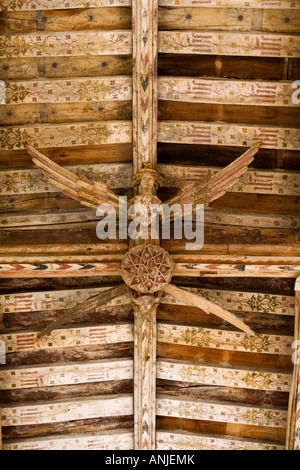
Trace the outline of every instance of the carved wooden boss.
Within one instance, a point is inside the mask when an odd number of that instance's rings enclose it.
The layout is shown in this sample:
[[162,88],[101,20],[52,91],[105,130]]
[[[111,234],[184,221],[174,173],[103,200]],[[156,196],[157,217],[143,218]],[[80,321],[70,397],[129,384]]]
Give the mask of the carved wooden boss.
[[[150,233],[148,239],[129,240],[129,250],[122,259],[121,272],[124,283],[90,299],[63,315],[40,332],[39,336],[50,333],[75,316],[87,312],[92,312],[112,299],[129,292],[134,310],[134,425],[135,449],[155,449],[156,381],[156,310],[162,292],[166,292],[185,304],[197,307],[208,314],[215,314],[250,335],[254,334],[252,330],[236,316],[199,295],[191,293],[170,284],[173,266],[172,257],[160,246],[159,239],[152,240]],[[134,174],[133,185],[139,187],[138,194],[129,201],[129,205],[136,203],[145,204],[148,208],[152,204],[161,204],[155,193],[161,179],[156,170],[157,120],[157,91],[156,87],[157,51],[157,0],[133,0],[133,170]],[[90,181],[78,172],[76,175],[59,166],[29,145],[28,150],[34,162],[53,185],[57,187],[64,193],[87,207],[96,208],[102,204],[112,204],[118,213],[118,196],[104,183]],[[175,196],[164,204],[208,204],[221,196],[235,184],[248,167],[259,148],[257,144],[223,170],[202,182],[184,186]]]

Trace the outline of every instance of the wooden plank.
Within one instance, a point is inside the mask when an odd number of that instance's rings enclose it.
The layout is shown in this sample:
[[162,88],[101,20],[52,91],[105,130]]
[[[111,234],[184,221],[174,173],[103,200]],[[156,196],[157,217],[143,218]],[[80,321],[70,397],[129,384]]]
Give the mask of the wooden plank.
[[[56,225],[67,223],[95,221],[98,220],[95,211],[87,209],[60,210],[46,210],[37,212],[31,211],[5,213],[5,218],[0,218],[0,229],[8,229],[12,227],[19,228],[39,226],[47,226]],[[211,210],[206,207],[205,216],[205,223],[219,225],[242,226],[266,228],[291,229],[300,229],[300,217],[278,214],[253,214],[245,212],[233,211]]]
[[6,83],[1,80],[0,81],[0,104],[5,104],[6,100],[5,84]]
[[[300,172],[284,170],[265,170],[249,169],[240,179],[230,192],[264,194],[299,195],[300,189]],[[36,169],[30,170],[16,170],[0,171],[0,193],[2,196],[18,194],[28,194],[57,192],[57,188],[49,183]],[[79,167],[84,175],[95,181],[103,181],[108,184],[112,188],[130,188],[132,173],[132,165],[125,163],[114,164],[86,165],[67,166],[66,168],[75,174]],[[176,165],[169,165],[159,164],[158,169],[163,177],[163,183],[164,187],[174,187],[178,188],[188,182],[195,182],[203,180],[209,173],[212,175],[216,174],[222,168],[202,166],[204,167]],[[294,224],[290,228],[296,228]],[[260,225],[256,221],[256,226]]]
[[72,401],[66,400],[59,402],[40,404],[5,406],[2,407],[2,417],[3,427],[10,426],[22,426],[46,423],[65,422],[76,420],[102,417],[117,416],[132,415],[133,411],[133,400],[132,396],[124,395],[119,395],[118,397],[110,396],[105,396],[83,400],[79,399]]
[[118,7],[84,8],[70,10],[44,10],[40,13],[33,9],[29,11],[15,11],[13,15],[9,11],[1,13],[1,34],[7,34],[15,33],[19,34],[40,32],[75,31],[82,31],[119,30],[131,29],[132,23],[131,12],[131,8]]
[[219,33],[215,32],[171,31],[159,31],[158,52],[163,53],[187,54],[223,55],[236,56],[271,57],[300,57],[300,36],[274,34],[254,33],[229,33],[225,32]]
[[213,8],[198,8],[195,4],[192,8],[182,7],[178,7],[160,8],[159,13],[159,26],[160,30],[164,29],[169,30],[177,29],[191,30],[189,29],[217,31],[250,31],[252,24],[252,11],[248,9],[234,8],[220,8],[220,6]]
[[272,0],[266,0],[262,2],[261,0],[252,0],[251,2],[248,0],[222,0],[222,5],[220,5],[220,0],[159,0],[159,6],[174,7],[194,7],[209,8],[213,7],[230,8],[245,8],[274,9],[300,9],[299,1],[287,0],[280,0],[276,1]]
[[[2,11],[16,11],[58,9],[70,9],[88,7],[108,7],[131,6],[131,0],[88,0],[88,2],[81,0],[18,0],[3,0],[1,7]],[[247,0],[222,0],[222,8],[244,8],[275,9],[300,9],[298,1],[286,0],[280,0],[276,1],[272,0],[267,0],[262,3],[261,0],[253,0],[250,2]],[[199,7],[203,8],[220,7],[220,3],[219,0],[159,0],[159,6],[162,7]]]
[[238,438],[231,436],[225,436],[207,435],[203,434],[199,435],[187,432],[165,431],[157,431],[156,437],[157,441],[157,445],[156,449],[161,451],[170,450],[185,450],[194,451],[195,449],[200,450],[255,450],[265,450],[263,451],[277,450],[282,451],[285,447],[277,443],[265,442],[252,439]]
[[292,383],[291,383],[289,404],[288,411],[287,435],[286,438],[286,450],[300,450],[300,401],[299,397],[300,387],[300,363],[299,359],[300,323],[299,319],[300,313],[300,278],[297,278],[295,285],[295,315],[294,338],[295,342],[293,343],[292,356],[294,366],[293,371]]
[[[46,178],[42,175],[38,169],[30,169],[26,170],[18,170],[0,171],[0,196],[8,195],[32,193],[30,194],[41,193],[57,192],[57,188],[48,182]],[[67,166],[66,169],[74,173],[79,169],[87,177],[96,181],[102,181],[106,183],[112,188],[129,188],[130,186],[132,174],[132,165],[125,163],[115,164],[111,164],[92,165],[78,165]]]
[[[46,312],[71,309],[86,300],[96,295],[109,289],[111,287],[98,287],[96,288],[89,288],[83,289],[42,291],[38,292],[14,293],[0,295],[0,311],[4,313],[16,313],[41,311]],[[129,296],[122,296],[108,302],[107,306],[125,305],[131,302],[130,301]]]
[[[239,182],[231,188],[230,192],[237,192],[271,194],[300,195],[300,172],[291,172],[284,170],[265,170],[249,169],[246,173],[239,178]],[[212,176],[222,169],[221,168],[188,166],[178,165],[159,165],[159,170],[164,179],[163,185],[167,187],[179,187],[189,182],[200,181],[206,177],[210,172]]]
[[[294,316],[295,303],[294,296],[288,295],[276,295],[272,293],[265,293],[234,291],[215,289],[194,288],[184,287],[187,290],[201,295],[209,300],[214,302],[226,309],[234,311],[249,313],[254,312],[259,312],[270,315],[283,315]],[[36,292],[16,293],[11,293],[0,295],[0,311],[4,313],[15,313],[40,311],[47,312],[59,310],[63,310],[74,307],[92,296],[109,289],[109,287],[99,287],[95,288],[60,290],[52,290]],[[109,302],[107,305],[127,305],[130,301],[128,296],[122,296]],[[167,294],[163,294],[161,303],[166,304],[181,305],[179,301]]]
[[[183,289],[196,293],[228,310],[248,313],[257,312],[270,315],[270,314],[294,316],[295,301],[294,296],[286,295],[275,295],[271,293],[243,292],[215,289],[193,288],[185,287]],[[13,297],[6,300],[6,296],[0,296],[0,308],[4,308],[13,309],[16,301]],[[168,304],[181,305],[181,303],[176,299],[167,294],[163,294],[161,303]]]
[[164,397],[157,397],[157,416],[164,416],[184,418],[192,418],[196,420],[204,420],[240,424],[244,424],[256,426],[262,426],[278,428],[286,428],[287,412],[284,410],[271,407],[266,408],[262,407],[253,407],[241,405],[230,405],[218,402],[210,403],[200,400],[172,398]]
[[113,431],[97,432],[71,435],[55,436],[14,440],[13,442],[5,442],[4,446],[4,450],[19,450],[23,451],[28,450],[79,450],[133,450],[133,432],[129,430],[121,430],[119,431]]
[[104,276],[108,275],[116,276],[120,275],[120,270],[119,263],[109,262],[111,263],[95,263],[91,264],[79,263],[72,264],[62,263],[47,263],[43,264],[39,263],[29,264],[24,263],[22,264],[0,264],[0,278],[34,278],[38,276],[39,278],[60,277],[78,277],[95,276],[99,275]]
[[296,229],[300,228],[300,217],[280,214],[249,213],[240,211],[229,211],[206,208],[205,213],[205,223],[214,224],[257,227],[273,228]]
[[202,78],[204,79],[173,77],[159,77],[158,82],[158,96],[159,100],[179,101],[199,103],[210,103],[259,106],[298,106],[292,102],[292,81],[287,82],[247,81],[238,80],[214,79]]
[[106,122],[95,122],[54,125],[48,124],[34,126],[14,127],[4,127],[0,128],[0,148],[10,150],[26,148],[26,145],[30,143],[32,146],[46,148],[53,147],[76,146],[104,144],[127,143],[132,143],[132,127],[130,121],[110,121]]
[[262,142],[261,148],[299,150],[300,148],[300,130],[293,128],[288,128],[246,125],[244,126],[236,124],[210,123],[203,121],[163,121],[158,123],[158,142],[181,143],[215,145],[221,145],[250,147],[253,143]]
[[47,80],[25,81],[19,82],[13,81],[5,82],[6,88],[6,104],[35,103],[53,103],[103,101],[119,101],[132,99],[132,78],[125,76],[110,76],[112,77],[89,78],[62,80]]
[[120,360],[79,362],[71,364],[60,365],[54,364],[50,366],[33,366],[27,367],[25,366],[6,369],[0,371],[0,390],[26,389],[30,388],[47,387],[85,383],[91,383],[118,380],[133,379],[133,361],[130,359],[118,359]]
[[100,7],[122,7],[131,6],[131,0],[87,0],[89,1],[81,0],[2,0],[1,5],[0,11],[16,11],[45,10],[85,8]]
[[[293,32],[298,33],[300,26],[300,18],[299,11],[286,9],[282,10],[268,9],[263,12],[262,21],[262,31],[271,32],[284,32],[282,33]],[[299,9],[299,3],[298,6]]]
[[133,332],[132,325],[128,324],[121,324],[119,325],[95,325],[88,327],[82,327],[54,330],[50,336],[42,337],[38,339],[36,331],[27,331],[9,334],[1,334],[0,339],[5,343],[7,352],[8,353],[45,350],[52,350],[62,348],[72,348],[100,344],[131,342],[133,341]]
[[75,33],[71,32],[65,33],[58,32],[54,34],[46,33],[35,34],[15,35],[0,36],[0,57],[6,58],[21,57],[46,57],[69,56],[94,55],[130,55],[132,51],[131,33],[125,30],[115,31],[104,31]]
[[264,334],[260,333],[250,337],[250,336],[242,332],[223,330],[219,328],[206,328],[202,327],[181,325],[165,323],[159,323],[157,328],[158,340],[166,343],[177,344],[200,347],[205,347],[217,349],[246,352],[253,352],[269,354],[278,354],[290,356],[292,352],[292,347],[293,337],[285,335],[275,334]]
[[230,367],[231,368],[198,364],[195,362],[191,362],[171,360],[164,360],[160,359],[157,363],[157,378],[174,381],[186,382],[201,385],[223,386],[259,390],[267,390],[288,392],[290,388],[291,382],[292,374],[281,371],[267,371],[262,369]]
[[174,276],[179,276],[198,277],[205,276],[209,277],[213,276],[220,277],[268,277],[291,278],[295,278],[299,276],[300,270],[300,266],[280,265],[249,265],[239,264],[235,265],[231,264],[210,264],[184,263],[176,263],[174,269]]

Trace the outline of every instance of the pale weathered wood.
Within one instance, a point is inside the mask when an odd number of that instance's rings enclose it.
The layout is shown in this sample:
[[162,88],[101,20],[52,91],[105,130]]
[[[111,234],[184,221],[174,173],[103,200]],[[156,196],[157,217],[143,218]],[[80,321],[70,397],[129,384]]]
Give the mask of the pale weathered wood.
[[300,148],[299,141],[300,130],[293,128],[285,128],[248,125],[226,124],[214,122],[210,123],[203,121],[176,121],[170,122],[166,121],[158,122],[158,141],[165,143],[181,143],[213,145],[244,146],[249,147],[254,143],[261,142],[261,148],[298,150]]
[[21,332],[9,334],[7,333],[0,335],[0,339],[6,346],[7,353],[31,351],[47,350],[63,348],[71,348],[99,344],[120,343],[133,341],[133,329],[131,324],[104,325],[85,327],[81,326],[77,328],[60,329],[53,331],[50,336],[38,338],[38,331],[32,331]]
[[132,4],[133,12],[133,122],[133,161],[134,173],[148,163],[152,168],[156,168],[157,152],[157,59],[158,9],[157,0],[133,0]]
[[213,314],[219,317],[240,329],[246,333],[251,336],[255,336],[255,333],[239,318],[234,314],[226,310],[212,302],[197,294],[190,292],[184,290],[179,288],[172,284],[168,284],[164,287],[164,291],[181,301],[185,303],[186,305],[196,307],[202,310],[208,314]]
[[[67,9],[81,8],[86,7],[90,8],[95,7],[120,7],[131,6],[131,0],[67,0],[35,0],[3,0],[0,8],[4,11],[24,11],[28,10]],[[280,1],[267,0],[263,2],[260,0],[253,0],[250,2],[247,0],[222,0],[222,8],[242,8],[277,9],[299,9],[300,7],[297,1],[287,0],[278,0]],[[176,7],[199,7],[203,8],[220,7],[220,3],[219,0],[159,0],[159,6]]]
[[[97,288],[92,288],[68,290],[64,290],[18,293],[0,295],[0,311],[4,313],[21,313],[19,312],[50,311],[63,310],[70,309],[75,307],[84,301],[102,292],[107,291],[110,287],[95,287]],[[108,302],[106,306],[125,305],[130,303],[129,295],[124,295]]]
[[[300,181],[300,173],[295,171],[281,170],[263,170],[249,169],[231,189],[230,191],[240,193],[295,195],[299,195]],[[57,188],[48,182],[44,176],[36,169],[28,170],[4,170],[0,171],[0,195],[27,194],[57,192]],[[112,188],[130,188],[132,173],[132,166],[128,163],[119,163],[115,164],[103,164],[68,166],[64,168],[74,173],[79,169],[83,175],[95,181],[101,181],[107,184]],[[199,167],[191,166],[159,164],[158,169],[163,178],[163,183],[164,187],[172,187],[181,188],[185,183],[200,181],[204,179],[208,176],[209,172],[213,175],[217,174],[220,168],[214,167]],[[291,221],[290,228],[297,228],[297,223]],[[276,226],[275,220],[271,226]],[[207,217],[211,216],[207,211]],[[254,222],[258,226],[260,225]]]
[[293,91],[292,86],[292,81],[288,82],[247,81],[237,80],[223,80],[203,78],[205,79],[173,77],[159,77],[158,82],[158,96],[159,100],[179,101],[198,103],[208,103],[263,106],[298,106],[292,102]]
[[[300,181],[300,172],[292,172],[276,170],[272,171],[249,169],[244,175],[240,176],[239,181],[228,191],[235,192],[258,193],[269,194],[292,194],[299,195]],[[159,165],[159,170],[164,179],[163,185],[167,187],[176,187],[184,185],[188,182],[195,181],[200,181],[206,177],[210,171],[213,176],[221,169],[202,167],[192,167],[176,165]]]
[[133,400],[132,396],[126,395],[119,395],[118,397],[112,396],[105,396],[83,400],[79,399],[72,401],[65,400],[60,402],[31,404],[12,406],[2,406],[2,426],[13,426],[37,424],[73,421],[73,420],[95,418],[100,417],[117,416],[132,415],[133,409]]
[[211,385],[242,388],[258,390],[262,390],[283,391],[288,392],[291,384],[291,372],[276,371],[250,368],[226,367],[222,367],[215,365],[204,365],[193,362],[170,360],[163,360],[159,359],[157,363],[157,378],[166,380],[179,381],[202,385]]
[[287,0],[280,0],[276,1],[272,0],[266,0],[262,2],[261,0],[252,0],[251,2],[248,0],[222,0],[222,4],[220,4],[220,0],[159,0],[159,6],[176,7],[195,7],[208,8],[212,7],[235,8],[244,8],[275,9],[300,9],[299,1]]
[[208,450],[262,450],[266,451],[275,450],[284,450],[284,446],[276,443],[266,442],[254,440],[250,440],[243,438],[238,438],[230,436],[221,436],[200,434],[198,435],[193,433],[173,431],[157,431],[156,438],[157,442],[156,449],[161,451],[178,450],[187,450],[191,451]]
[[5,81],[4,83],[1,79],[0,82],[0,104],[5,104],[6,100]]
[[[269,315],[281,315],[294,316],[295,303],[294,296],[288,295],[276,295],[272,293],[265,293],[234,291],[228,291],[220,289],[213,289],[195,288],[183,287],[187,290],[201,295],[211,301],[230,310],[247,313],[258,312]],[[98,287],[94,288],[77,289],[19,293],[9,293],[4,295],[0,295],[0,312],[14,314],[15,313],[40,311],[47,312],[59,310],[64,310],[74,307],[91,297],[99,293],[109,289],[109,287]],[[130,297],[126,295],[112,300],[107,305],[115,306],[130,304]],[[164,292],[160,303],[167,304],[182,305],[184,304]]]
[[46,57],[69,56],[94,55],[130,55],[132,52],[131,32],[125,30],[115,31],[107,31],[74,33],[70,32],[64,33],[60,32],[54,33],[47,33],[4,36],[0,36],[0,57],[12,58],[15,57]]
[[300,40],[299,36],[293,35],[288,35],[256,33],[231,33],[223,32],[219,33],[215,32],[171,31],[159,31],[158,51],[162,53],[220,55],[266,57],[300,57],[300,47],[299,49]]
[[97,361],[69,363],[64,365],[60,365],[54,364],[50,366],[33,366],[27,367],[25,366],[6,369],[0,371],[0,390],[24,389],[33,388],[57,386],[84,383],[91,383],[118,380],[133,379],[133,361],[130,359],[113,360],[108,361],[104,360]]
[[35,147],[41,147],[43,148],[56,147],[105,144],[126,143],[131,143],[132,139],[132,127],[130,122],[126,121],[110,121],[106,122],[97,122],[50,125],[48,124],[35,126],[14,127],[0,128],[0,147],[7,150],[20,149],[24,149],[29,144]]
[[262,426],[278,428],[286,428],[287,412],[284,410],[271,407],[266,408],[262,407],[253,407],[242,405],[230,405],[218,402],[208,403],[202,400],[177,398],[169,397],[157,397],[157,416],[168,416],[193,419],[198,420],[205,420],[230,423],[253,425],[254,426]]
[[242,332],[231,331],[215,328],[215,329],[193,326],[180,325],[164,323],[158,323],[158,341],[167,343],[201,347],[207,347],[211,348],[247,352],[253,352],[269,354],[278,354],[290,356],[292,352],[292,347],[293,337],[285,335],[267,334],[263,334],[259,333],[252,337]]
[[69,103],[99,101],[119,101],[132,99],[132,81],[131,77],[125,76],[109,76],[111,77],[92,78],[88,78],[61,80],[10,81],[5,82],[6,90],[6,103],[11,105],[23,103]]
[[288,413],[287,433],[286,438],[286,450],[300,450],[300,425],[299,421],[300,409],[299,395],[300,387],[300,367],[299,352],[300,330],[300,321],[299,317],[300,313],[300,278],[297,278],[295,285],[295,314],[294,339],[295,343],[293,343],[292,356],[294,365],[292,381],[290,389],[290,393]]
[[116,450],[127,451],[133,449],[133,432],[129,430],[122,430],[118,431],[107,431],[79,434],[58,436],[54,436],[26,439],[18,439],[4,444],[4,450],[12,451],[13,450],[19,450],[23,451],[28,450],[78,450]]
[[[0,191],[0,195],[16,194],[57,192],[57,187],[49,183],[39,170],[35,169],[31,169],[29,170],[20,170],[0,171],[0,183],[1,187]],[[94,181],[98,181],[108,184],[110,188],[129,188],[132,175],[132,165],[125,163],[113,164],[107,163],[109,164],[91,165],[67,166],[65,169],[75,174],[78,168],[83,175]]]
[[39,10],[45,10],[85,8],[100,7],[120,7],[131,6],[131,0],[63,0],[2,0],[1,5],[0,11],[16,11]]

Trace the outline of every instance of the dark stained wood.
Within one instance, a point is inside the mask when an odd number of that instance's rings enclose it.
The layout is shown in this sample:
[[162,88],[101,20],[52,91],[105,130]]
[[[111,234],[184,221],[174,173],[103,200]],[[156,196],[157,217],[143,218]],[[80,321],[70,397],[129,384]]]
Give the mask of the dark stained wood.
[[285,370],[291,370],[293,366],[290,357],[278,355],[246,352],[240,352],[225,350],[220,350],[209,348],[189,346],[169,344],[170,343],[160,343],[159,341],[157,351],[158,357],[166,359],[175,359],[193,361],[201,363],[211,363],[215,364],[219,363],[231,365],[238,365],[248,367],[257,367],[278,369]]
[[[278,80],[282,80],[286,79],[286,68],[285,59],[281,58],[266,58],[218,56],[212,56],[200,55],[196,56],[192,55],[159,54],[158,63],[158,71],[159,75],[183,76],[191,76],[195,77],[202,76],[214,76],[222,78],[251,79]],[[180,62],[180,68],[178,65]]]
[[260,125],[264,122],[264,125],[270,125],[286,127],[296,127],[300,120],[300,110],[296,107],[280,107],[229,105],[205,103],[175,102],[176,101],[159,101],[158,116],[160,120],[191,121],[221,121],[233,123],[239,123]]

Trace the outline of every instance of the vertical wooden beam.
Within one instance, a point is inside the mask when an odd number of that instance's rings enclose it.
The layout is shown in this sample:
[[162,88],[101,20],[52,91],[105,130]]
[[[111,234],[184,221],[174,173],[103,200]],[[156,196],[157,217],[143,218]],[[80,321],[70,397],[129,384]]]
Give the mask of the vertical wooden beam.
[[[155,170],[157,163],[157,48],[158,26],[158,0],[132,0],[133,24],[132,28],[133,34],[133,173],[138,172],[146,163]],[[156,311],[150,313],[135,311],[134,358],[134,403],[135,449],[150,450],[155,448],[156,385]]]
[[133,14],[133,114],[133,165],[134,173],[143,167],[144,163],[149,163],[152,168],[156,169],[157,151],[157,47],[158,25],[158,0],[133,0],[132,4]]
[[134,320],[134,426],[135,430],[134,434],[135,450],[151,450],[155,449],[155,428],[156,406],[156,309],[150,313],[142,313],[139,311],[135,311]]
[[300,352],[300,310],[300,277],[298,277],[295,286],[295,331],[293,347],[293,357],[294,367],[293,376],[290,393],[288,420],[287,428],[286,447],[287,450],[300,450]]

